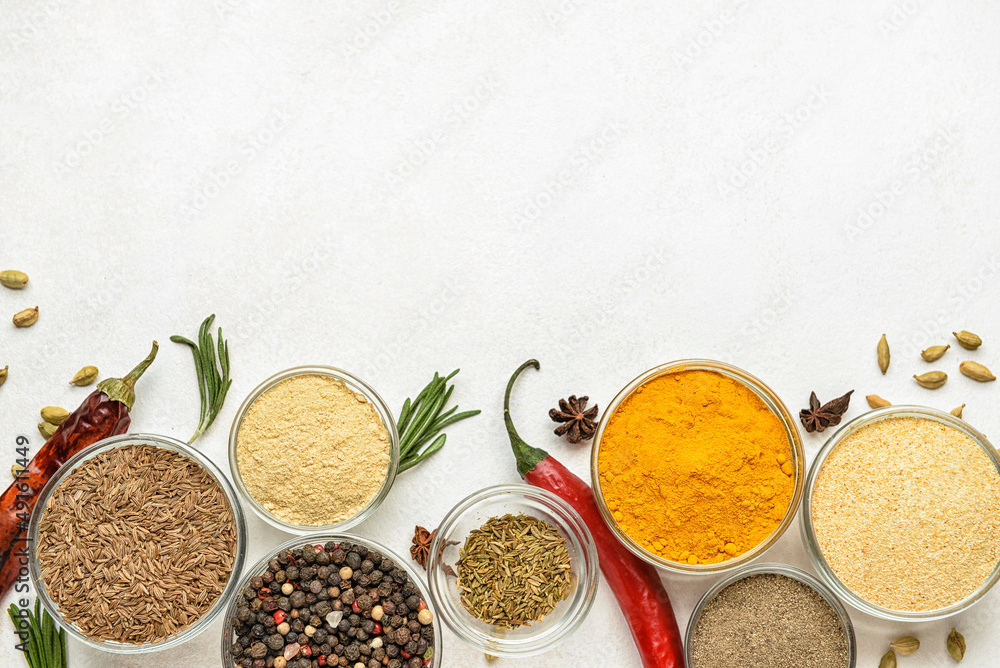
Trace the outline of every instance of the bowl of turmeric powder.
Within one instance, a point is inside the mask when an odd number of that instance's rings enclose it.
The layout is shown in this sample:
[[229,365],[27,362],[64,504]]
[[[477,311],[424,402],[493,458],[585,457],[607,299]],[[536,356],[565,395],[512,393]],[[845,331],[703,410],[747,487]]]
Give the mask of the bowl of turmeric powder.
[[792,415],[774,392],[759,379],[732,365],[710,360],[681,360],[655,367],[635,378],[615,397],[601,419],[592,442],[591,470],[596,500],[610,528],[627,548],[654,566],[681,573],[717,573],[740,566],[764,554],[790,526],[801,502],[806,471],[803,447]]

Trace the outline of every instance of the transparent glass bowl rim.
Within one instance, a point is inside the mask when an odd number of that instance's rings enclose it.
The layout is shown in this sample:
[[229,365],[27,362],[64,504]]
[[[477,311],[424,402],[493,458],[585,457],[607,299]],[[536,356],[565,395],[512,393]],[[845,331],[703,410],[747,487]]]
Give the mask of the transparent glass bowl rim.
[[[300,535],[309,533],[343,531],[359,524],[372,514],[388,495],[397,473],[400,459],[399,440],[396,423],[391,411],[378,393],[364,381],[351,373],[335,367],[316,365],[308,365],[289,368],[279,372],[266,379],[251,391],[239,407],[230,432],[228,452],[229,461],[235,487],[241,496],[255,513],[272,526],[286,532]],[[268,510],[250,493],[241,477],[237,455],[238,435],[246,414],[253,403],[267,391],[281,382],[296,377],[311,375],[328,376],[345,382],[349,387],[364,394],[379,415],[389,435],[390,445],[390,460],[385,479],[378,492],[358,513],[337,523],[317,525],[303,525],[291,523],[278,518]]]
[[840,597],[858,610],[879,618],[894,621],[927,621],[946,618],[965,610],[981,599],[992,587],[1000,577],[1000,560],[986,580],[966,598],[949,606],[933,610],[913,612],[893,610],[876,605],[864,599],[849,588],[836,576],[823,555],[818,543],[812,518],[812,498],[819,472],[828,457],[844,438],[866,425],[891,417],[914,417],[931,419],[956,428],[972,438],[987,455],[1000,476],[1000,457],[985,436],[963,420],[937,409],[915,405],[896,405],[868,411],[840,427],[826,442],[812,463],[807,479],[800,528],[806,549],[821,579]]
[[[604,411],[592,442],[591,459],[592,484],[599,509],[608,526],[623,545],[637,556],[652,565],[676,573],[702,575],[715,575],[741,567],[762,556],[785,532],[793,522],[802,499],[805,475],[805,453],[795,422],[785,405],[773,390],[759,379],[738,367],[719,361],[704,359],[686,359],[664,363],[637,376],[620,391]],[[602,436],[609,420],[624,400],[642,385],[658,376],[686,370],[702,370],[718,372],[741,383],[753,391],[781,421],[786,430],[795,476],[793,492],[787,509],[781,521],[769,537],[749,551],[735,558],[714,564],[685,564],[668,560],[650,552],[634,540],[618,525],[603,497],[599,472],[599,455]]]
[[695,628],[705,608],[720,592],[739,580],[756,575],[776,574],[788,577],[807,585],[817,592],[832,608],[841,623],[848,641],[848,665],[844,668],[855,668],[857,661],[857,641],[854,627],[847,611],[830,589],[816,578],[804,571],[789,565],[778,563],[761,563],[747,565],[725,576],[702,595],[691,614],[685,634],[684,648],[685,665],[692,666],[691,643]]
[[[141,433],[126,433],[101,440],[87,447],[65,462],[43,487],[31,516],[29,529],[30,543],[30,574],[33,586],[43,606],[53,618],[70,636],[91,647],[107,652],[121,654],[136,654],[156,652],[178,646],[199,634],[226,608],[230,598],[234,595],[246,554],[247,532],[245,517],[237,496],[229,481],[208,457],[187,444],[166,436]],[[55,603],[51,600],[42,581],[36,551],[40,518],[49,498],[62,479],[82,462],[102,452],[135,443],[152,445],[176,451],[195,461],[212,476],[223,491],[232,509],[237,532],[236,552],[228,582],[222,593],[210,609],[193,623],[179,633],[159,643],[131,644],[92,640],[62,618]]]
[[[541,654],[568,638],[585,620],[594,602],[598,583],[599,565],[596,545],[583,519],[567,502],[549,491],[525,484],[502,484],[482,489],[468,496],[457,504],[442,521],[431,542],[427,567],[430,594],[435,600],[447,627],[466,643],[488,654],[500,657],[526,657]],[[544,637],[513,641],[494,637],[484,638],[480,632],[471,628],[461,615],[466,614],[464,609],[452,605],[450,595],[445,589],[451,586],[440,562],[445,540],[457,522],[469,511],[481,502],[510,497],[540,502],[547,506],[558,519],[559,529],[581,547],[579,560],[583,565],[583,572],[577,572],[577,594],[567,602],[574,606],[565,614],[554,632],[547,633]]]
[[434,617],[435,638],[433,646],[434,654],[431,666],[440,668],[443,640],[439,614],[430,594],[428,585],[406,561],[389,548],[373,540],[349,533],[337,532],[317,532],[308,534],[299,535],[267,551],[262,558],[242,574],[234,594],[226,607],[222,635],[222,668],[236,668],[236,664],[230,653],[230,647],[233,641],[233,630],[228,620],[235,615],[240,593],[248,585],[251,578],[267,569],[269,560],[283,550],[289,550],[307,545],[323,544],[330,541],[339,543],[346,542],[361,544],[380,552],[405,571],[410,579],[421,587],[422,598]]

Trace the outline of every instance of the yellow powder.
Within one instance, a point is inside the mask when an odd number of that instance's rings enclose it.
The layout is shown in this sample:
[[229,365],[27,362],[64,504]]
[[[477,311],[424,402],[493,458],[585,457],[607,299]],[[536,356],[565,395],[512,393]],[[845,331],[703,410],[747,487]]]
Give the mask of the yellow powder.
[[377,412],[364,396],[353,392],[343,381],[320,375],[303,375],[284,380],[258,397],[247,411],[237,437],[237,461],[241,478],[249,492],[258,502],[279,519],[293,524],[316,525],[337,523],[356,515],[376,496],[387,475],[390,458],[390,447],[388,433]]
[[714,371],[682,370],[653,377],[628,396],[611,415],[602,437],[598,462],[602,494],[618,525],[636,542],[665,559],[692,564],[710,564],[728,560],[749,551],[768,538],[784,518],[794,490],[794,470],[785,426],[752,389],[734,379]]

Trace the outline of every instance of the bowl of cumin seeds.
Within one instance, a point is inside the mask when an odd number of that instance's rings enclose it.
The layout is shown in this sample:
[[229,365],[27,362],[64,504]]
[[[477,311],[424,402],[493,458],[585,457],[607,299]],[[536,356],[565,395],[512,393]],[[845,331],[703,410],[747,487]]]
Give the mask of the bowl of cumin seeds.
[[142,653],[175,647],[203,631],[224,609],[236,590],[247,543],[245,519],[232,486],[210,460],[189,446],[166,436],[127,434],[106,439],[88,447],[65,463],[44,487],[32,514],[29,528],[30,578],[44,607],[68,634],[91,647],[114,653]]

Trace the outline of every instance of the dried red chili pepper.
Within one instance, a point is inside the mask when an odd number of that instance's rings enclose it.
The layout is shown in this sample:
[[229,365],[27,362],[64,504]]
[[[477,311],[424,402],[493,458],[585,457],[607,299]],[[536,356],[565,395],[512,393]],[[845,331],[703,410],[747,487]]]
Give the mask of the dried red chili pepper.
[[685,664],[682,640],[672,606],[655,567],[640,559],[625,548],[607,527],[590,486],[543,450],[529,445],[521,439],[513,425],[509,410],[510,395],[516,378],[529,366],[539,369],[537,360],[529,360],[515,371],[507,385],[504,403],[504,419],[516,460],[518,472],[526,482],[552,492],[566,501],[580,514],[595,540],[601,569],[625,617],[645,668],[683,668]]
[[151,353],[123,378],[109,378],[99,383],[96,390],[64,421],[31,460],[27,467],[0,497],[0,599],[4,596],[17,578],[23,562],[14,556],[25,547],[27,522],[39,494],[47,481],[66,461],[88,446],[110,436],[126,433],[130,425],[130,410],[135,401],[134,384],[155,358],[159,345],[154,341]]

